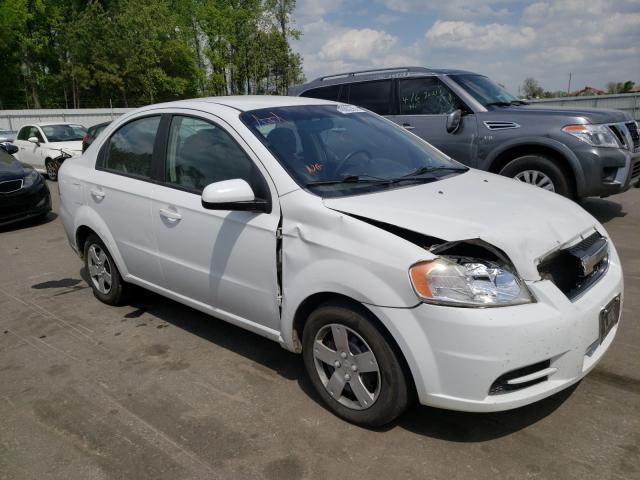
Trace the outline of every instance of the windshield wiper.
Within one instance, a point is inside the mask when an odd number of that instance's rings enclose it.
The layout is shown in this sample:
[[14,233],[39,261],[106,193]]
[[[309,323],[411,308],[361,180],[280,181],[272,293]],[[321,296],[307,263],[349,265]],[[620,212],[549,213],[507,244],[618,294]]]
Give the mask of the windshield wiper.
[[513,104],[510,102],[501,101],[497,101],[495,102],[490,102],[485,104],[485,107],[494,106],[499,106],[503,107],[510,106]]
[[363,175],[350,175],[339,179],[315,181],[305,184],[305,186],[311,186],[330,185],[348,183],[391,183],[391,180],[365,174]]
[[512,105],[529,105],[529,102],[521,100],[514,100],[509,103]]
[[469,169],[465,167],[447,166],[438,166],[436,167],[421,167],[409,173],[395,179],[394,181],[405,179],[409,179],[430,173],[442,171],[458,171],[463,172]]

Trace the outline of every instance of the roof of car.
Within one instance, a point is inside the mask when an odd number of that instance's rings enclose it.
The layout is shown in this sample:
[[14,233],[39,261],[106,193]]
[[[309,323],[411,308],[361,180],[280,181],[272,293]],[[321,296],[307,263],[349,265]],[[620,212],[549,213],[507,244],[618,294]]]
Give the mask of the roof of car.
[[318,99],[288,96],[262,95],[240,95],[236,96],[229,96],[209,97],[175,101],[166,104],[156,105],[153,107],[164,106],[192,108],[197,106],[202,108],[203,104],[217,104],[227,106],[243,112],[257,109],[283,107],[287,106],[310,105],[335,104],[336,102]]
[[79,123],[67,122],[36,122],[32,123],[24,124],[23,127],[26,126],[37,126],[44,127],[42,126],[61,125],[80,125]]
[[311,88],[323,86],[335,85],[366,81],[387,79],[392,78],[401,78],[440,75],[473,74],[476,73],[464,70],[452,69],[437,69],[415,66],[403,66],[397,67],[346,72],[319,77],[305,84],[293,86],[289,87],[289,93],[297,95]]

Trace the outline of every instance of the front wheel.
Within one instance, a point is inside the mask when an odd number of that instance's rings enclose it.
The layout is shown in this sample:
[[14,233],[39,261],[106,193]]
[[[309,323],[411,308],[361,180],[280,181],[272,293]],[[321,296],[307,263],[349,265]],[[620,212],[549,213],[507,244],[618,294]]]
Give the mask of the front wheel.
[[60,168],[60,162],[55,159],[45,159],[45,165],[46,169],[48,178],[53,181],[57,181],[59,168]]
[[410,387],[398,357],[387,339],[375,325],[375,320],[366,310],[339,304],[326,304],[314,311],[309,317],[303,332],[303,355],[305,367],[312,384],[330,410],[347,421],[366,427],[379,427],[392,421],[404,412],[412,399]]
[[551,159],[541,155],[527,155],[515,159],[509,162],[500,172],[500,174],[549,191],[554,192],[566,197],[572,197],[570,185],[566,175],[560,167]]

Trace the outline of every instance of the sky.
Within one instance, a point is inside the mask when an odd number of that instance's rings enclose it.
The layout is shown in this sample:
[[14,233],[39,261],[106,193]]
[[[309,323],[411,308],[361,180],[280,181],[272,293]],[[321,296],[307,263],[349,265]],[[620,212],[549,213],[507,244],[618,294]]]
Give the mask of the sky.
[[515,94],[525,78],[534,77],[547,91],[567,90],[570,71],[572,75],[571,91],[587,86],[605,89],[607,82],[632,80],[640,85],[640,0],[553,0],[538,2],[511,0],[447,0],[443,1],[395,0],[298,0],[294,14],[294,26],[303,33],[300,40],[293,42],[293,48],[303,56],[304,71],[308,81],[320,76],[360,69],[413,65],[437,68],[453,68],[469,70],[487,75]]

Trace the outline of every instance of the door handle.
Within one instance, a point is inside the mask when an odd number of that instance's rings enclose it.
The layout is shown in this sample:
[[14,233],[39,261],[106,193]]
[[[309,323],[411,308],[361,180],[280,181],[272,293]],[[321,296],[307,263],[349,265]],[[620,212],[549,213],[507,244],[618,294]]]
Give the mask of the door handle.
[[91,195],[97,199],[100,200],[104,198],[105,197],[105,193],[101,190],[96,188],[92,188],[90,191]]
[[182,218],[181,214],[175,211],[167,209],[159,209],[159,214],[163,217],[170,221],[175,222],[179,221]]
[[402,127],[406,129],[407,130],[411,130],[415,129],[415,127],[408,123],[403,123]]

